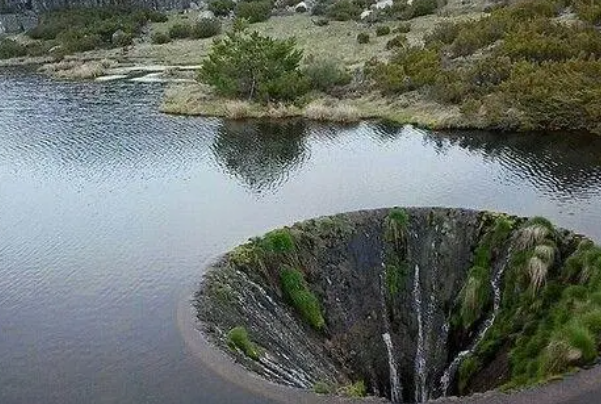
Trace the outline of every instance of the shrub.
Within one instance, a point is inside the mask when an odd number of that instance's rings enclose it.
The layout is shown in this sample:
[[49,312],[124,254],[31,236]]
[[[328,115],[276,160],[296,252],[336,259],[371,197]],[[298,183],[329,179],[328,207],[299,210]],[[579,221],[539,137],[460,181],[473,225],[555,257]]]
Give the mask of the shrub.
[[249,33],[236,31],[228,33],[225,38],[214,44],[208,56],[203,63],[198,77],[201,81],[213,86],[218,93],[223,96],[254,100],[263,102],[276,101],[291,101],[302,95],[308,91],[308,86],[299,71],[299,66],[303,52],[295,49],[295,43],[294,39],[282,40],[261,36],[258,32]]
[[282,269],[280,273],[280,279],[282,291],[284,295],[304,320],[310,325],[317,330],[322,329],[325,325],[325,321],[321,313],[320,305],[317,298],[308,288],[302,273],[296,269],[287,267]]
[[323,92],[327,92],[338,86],[342,86],[350,83],[352,77],[340,63],[331,59],[311,59],[308,62],[306,67],[302,70],[303,74],[307,79],[311,88]]
[[145,15],[148,21],[156,23],[160,23],[167,22],[168,20],[168,16],[163,12],[155,10],[145,10]]
[[171,38],[168,33],[162,32],[155,32],[151,37],[151,42],[154,44],[163,44],[171,42]]
[[209,38],[218,35],[221,31],[221,23],[218,19],[214,18],[206,18],[198,21],[192,26],[191,33],[191,37],[196,39],[200,39]]
[[94,34],[87,34],[76,31],[68,31],[60,33],[57,39],[61,44],[63,50],[67,53],[83,52],[92,50],[102,46],[103,42],[101,36]]
[[112,35],[112,44],[117,47],[123,47],[131,45],[133,42],[133,36],[131,33],[127,33],[122,31],[119,31]]
[[238,349],[242,352],[248,357],[254,360],[258,360],[260,355],[258,350],[254,343],[252,343],[245,328],[241,326],[239,326],[230,330],[227,335],[228,343],[231,349]]
[[272,9],[272,5],[271,1],[262,1],[244,2],[239,2],[235,9],[235,13],[236,17],[246,19],[250,24],[268,20],[270,18]]
[[220,16],[225,17],[230,15],[236,7],[236,3],[232,0],[214,0],[208,3],[208,10],[214,13],[215,16]]
[[357,35],[357,42],[360,44],[365,44],[370,42],[370,37],[368,33],[362,32]]
[[329,18],[338,21],[344,21],[355,20],[359,18],[363,9],[351,0],[339,0],[328,7],[326,14]]
[[408,91],[435,84],[437,78],[441,71],[441,62],[438,52],[434,50],[413,47],[400,49],[398,53],[393,57],[389,63],[377,63],[368,70],[369,75],[374,79],[377,87],[385,93],[402,93]]
[[438,6],[437,0],[414,0],[411,5],[411,18],[432,14],[437,10]]
[[390,34],[391,30],[389,26],[383,25],[376,27],[376,36],[384,36]]
[[51,40],[57,39],[65,52],[75,52],[93,49],[99,47],[124,46],[129,44],[135,36],[139,35],[143,26],[149,21],[164,21],[167,16],[158,12],[146,10],[136,10],[129,8],[107,7],[98,7],[94,8],[74,8],[49,12],[41,14],[38,26],[27,32],[32,39]]
[[387,41],[385,47],[387,50],[391,50],[397,48],[405,47],[408,43],[408,41],[405,35],[400,34]]
[[27,54],[27,50],[25,46],[11,39],[0,39],[0,59],[5,59],[24,56]]
[[391,31],[394,33],[401,34],[407,33],[411,31],[411,25],[408,23],[401,23]]
[[314,21],[315,25],[320,26],[325,26],[329,25],[330,21],[328,18],[320,18]]
[[177,23],[170,27],[169,32],[169,37],[172,39],[182,39],[191,37],[192,33],[192,27],[190,24],[184,23]]

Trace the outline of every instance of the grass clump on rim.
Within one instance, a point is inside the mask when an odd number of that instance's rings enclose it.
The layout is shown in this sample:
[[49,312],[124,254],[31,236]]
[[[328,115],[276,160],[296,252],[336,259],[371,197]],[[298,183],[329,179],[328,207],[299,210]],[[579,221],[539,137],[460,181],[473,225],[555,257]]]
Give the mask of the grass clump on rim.
[[406,210],[401,208],[396,207],[391,209],[385,221],[385,236],[389,241],[393,241],[396,243],[402,242],[405,238],[406,234],[406,230],[409,222],[409,215]]
[[295,250],[295,245],[293,237],[289,229],[283,228],[285,229],[277,229],[269,232],[265,235],[261,241],[261,245],[264,250],[270,253],[277,254],[284,254],[292,252]]
[[321,311],[320,303],[317,298],[309,289],[303,275],[299,270],[289,267],[284,267],[280,273],[280,280],[282,292],[286,298],[304,320],[312,327],[317,330],[321,330],[325,325],[325,321]]
[[250,339],[247,331],[243,326],[239,326],[230,330],[227,335],[228,345],[231,349],[238,349],[248,357],[254,360],[258,360],[260,356],[259,350],[256,346]]
[[367,394],[367,388],[365,382],[362,380],[355,382],[341,388],[339,391],[340,394],[347,397],[356,398],[365,397]]

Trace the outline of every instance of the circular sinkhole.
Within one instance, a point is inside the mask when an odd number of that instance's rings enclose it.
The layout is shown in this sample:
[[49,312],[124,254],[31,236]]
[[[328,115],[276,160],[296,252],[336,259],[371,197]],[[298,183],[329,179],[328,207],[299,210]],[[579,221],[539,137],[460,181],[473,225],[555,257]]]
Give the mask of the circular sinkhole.
[[596,362],[601,340],[601,249],[585,237],[557,228],[544,218],[523,218],[492,212],[439,208],[393,208],[347,213],[304,221],[265,234],[233,249],[209,268],[195,297],[196,314],[208,339],[247,369],[271,381],[324,394],[355,396],[370,395],[384,397],[395,403],[415,403],[450,395],[466,395],[502,387],[515,388],[536,384],[577,367]]

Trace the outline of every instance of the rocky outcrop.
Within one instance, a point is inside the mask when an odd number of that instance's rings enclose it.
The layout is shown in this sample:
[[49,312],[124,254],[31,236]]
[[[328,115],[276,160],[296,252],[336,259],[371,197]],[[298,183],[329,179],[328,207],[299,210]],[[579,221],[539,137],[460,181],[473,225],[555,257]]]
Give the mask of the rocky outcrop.
[[0,34],[6,34],[23,32],[33,28],[38,24],[38,18],[36,14],[28,11],[23,13],[19,14],[12,13],[0,14]]
[[[528,303],[528,309],[515,306],[518,300],[530,299],[532,287],[541,288],[567,257],[575,253],[580,238],[568,232],[556,232],[543,219],[531,223],[525,219],[498,214],[457,209],[427,208],[394,208],[344,214],[302,222],[267,234],[235,249],[211,266],[195,299],[197,312],[204,331],[212,342],[233,356],[240,364],[272,381],[301,388],[325,387],[332,392],[359,381],[365,384],[368,393],[385,397],[394,402],[422,402],[464,389],[475,391],[497,387],[509,379],[508,350],[520,348],[519,335],[499,335],[506,327],[517,328],[507,320],[519,314],[526,319],[531,308],[540,319],[545,317],[539,306]],[[244,330],[245,340],[233,339],[232,330]],[[460,367],[468,357],[470,366]],[[509,292],[502,291],[505,284],[510,286]]]
[[5,13],[22,14],[28,12],[40,13],[52,10],[79,7],[92,7],[113,6],[117,5],[122,6],[129,6],[162,10],[180,10],[190,8],[190,0],[129,0],[116,2],[113,0],[0,0],[1,8]]

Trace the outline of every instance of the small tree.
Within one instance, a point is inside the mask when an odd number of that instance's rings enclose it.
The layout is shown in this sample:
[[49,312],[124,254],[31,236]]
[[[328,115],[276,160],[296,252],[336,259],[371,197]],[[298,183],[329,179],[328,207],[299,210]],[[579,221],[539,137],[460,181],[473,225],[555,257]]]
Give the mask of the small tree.
[[241,31],[234,31],[227,34],[225,38],[215,42],[208,56],[203,63],[199,75],[199,80],[214,87],[220,95],[264,102],[275,101],[289,101],[295,99],[308,91],[308,83],[299,70],[299,65],[302,58],[302,51],[295,49],[295,39],[281,40],[263,36],[256,32],[248,33]]

